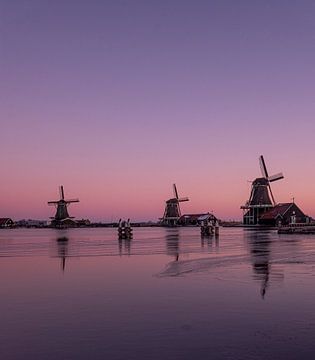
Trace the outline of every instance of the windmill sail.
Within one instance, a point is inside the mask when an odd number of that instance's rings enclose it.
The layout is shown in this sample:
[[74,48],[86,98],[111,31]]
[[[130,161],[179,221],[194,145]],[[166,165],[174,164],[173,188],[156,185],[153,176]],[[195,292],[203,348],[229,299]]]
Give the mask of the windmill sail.
[[264,178],[268,178],[268,174],[265,162],[263,157],[262,154],[259,158],[259,161],[262,175]]
[[282,173],[277,173],[279,174],[276,174],[272,176],[268,177],[269,182],[273,182],[284,178],[284,177]]
[[62,184],[59,188],[60,192],[60,199],[63,200],[64,200],[64,190]]
[[173,184],[174,195],[177,200],[179,198],[178,193],[176,186],[176,184]]

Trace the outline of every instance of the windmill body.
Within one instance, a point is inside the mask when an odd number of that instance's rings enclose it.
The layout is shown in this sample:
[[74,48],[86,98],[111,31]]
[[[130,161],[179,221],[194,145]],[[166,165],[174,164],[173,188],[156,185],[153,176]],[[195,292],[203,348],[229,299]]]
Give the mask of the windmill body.
[[68,210],[67,208],[68,204],[67,202],[63,200],[59,200],[57,203],[57,207],[55,217],[54,215],[54,219],[59,221],[62,220],[69,218],[70,218],[69,213],[68,215]]
[[52,220],[52,225],[56,226],[65,224],[67,220],[71,220],[74,217],[70,217],[68,211],[68,205],[72,203],[79,202],[79,199],[71,199],[65,200],[64,195],[64,191],[63,186],[60,186],[59,191],[60,189],[60,200],[52,201],[48,201],[48,205],[54,206],[56,207],[56,211],[55,216],[51,218]]
[[249,205],[254,206],[259,205],[263,205],[268,207],[273,206],[273,203],[271,199],[268,180],[264,178],[258,178],[253,181],[252,185],[252,189],[251,196],[249,200]]
[[262,177],[256,179],[252,182],[252,186],[249,200],[247,201],[245,205],[240,207],[244,210],[243,221],[244,225],[254,225],[258,224],[259,220],[263,213],[271,209],[276,205],[271,188],[270,183],[281,179],[284,177],[282,173],[277,174],[269,177],[268,173],[263,156],[260,156],[259,160],[262,174]]
[[187,197],[181,198],[179,198],[176,186],[177,185],[173,184],[174,196],[174,198],[172,198],[166,201],[165,209],[161,224],[165,226],[176,226],[180,217],[181,217],[180,204],[179,206],[180,202],[190,201]]

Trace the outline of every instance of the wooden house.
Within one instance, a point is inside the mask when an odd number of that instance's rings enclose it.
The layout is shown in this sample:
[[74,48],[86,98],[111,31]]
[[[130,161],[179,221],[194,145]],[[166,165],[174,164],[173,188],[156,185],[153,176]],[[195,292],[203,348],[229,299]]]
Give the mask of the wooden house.
[[279,203],[272,208],[261,215],[259,219],[259,224],[262,225],[277,226],[282,225],[286,225],[294,223],[306,223],[310,220],[295,203]]

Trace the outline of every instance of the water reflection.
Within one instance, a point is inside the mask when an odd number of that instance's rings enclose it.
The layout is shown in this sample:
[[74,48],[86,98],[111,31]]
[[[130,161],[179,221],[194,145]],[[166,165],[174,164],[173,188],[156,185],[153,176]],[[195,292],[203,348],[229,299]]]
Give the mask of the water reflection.
[[58,256],[61,260],[61,268],[64,273],[65,270],[66,260],[68,253],[68,244],[69,240],[68,237],[64,236],[57,238],[57,248]]
[[214,246],[217,252],[219,248],[219,236],[217,235],[212,235],[214,234],[209,235],[205,235],[201,234],[201,247],[204,248],[207,246],[208,250],[214,249],[213,248]]
[[[161,228],[139,229],[131,245],[133,257],[119,257],[116,229],[101,229],[71,229],[63,232],[50,229],[12,230],[9,241],[7,232],[0,231],[1,281],[1,307],[8,310],[2,313],[1,323],[4,330],[0,339],[2,359],[32,359],[51,360],[61,358],[81,360],[89,358],[102,359],[205,359],[213,357],[217,359],[233,359],[312,358],[315,321],[313,300],[315,295],[314,279],[315,249],[315,236],[278,236],[275,231],[259,233],[238,228],[223,228],[220,235],[220,252],[215,254],[207,248],[215,249],[215,238],[203,239],[205,248],[201,249],[200,233],[197,228],[165,229]],[[271,294],[279,267],[290,277],[285,289],[279,289]],[[71,261],[71,276],[63,277],[59,267],[61,261],[62,270],[69,270],[69,258],[80,257],[80,261]],[[172,261],[161,276],[151,276],[164,267],[167,260]],[[262,304],[259,289],[268,300],[268,304]],[[122,240],[121,247],[123,253],[126,245]],[[54,258],[47,259],[50,249]]]
[[125,254],[127,254],[129,257],[131,254],[131,238],[123,238],[119,237],[118,239],[118,243],[119,255],[121,256]]
[[[256,231],[250,230],[246,235],[250,252],[254,275],[254,279],[260,281],[260,289],[261,297],[264,299],[267,291],[270,285],[271,277],[271,269],[272,271],[271,262],[272,248],[273,240],[269,231]],[[283,278],[282,274],[277,274],[274,270],[272,273],[273,277],[279,278]]]
[[167,255],[173,256],[175,258],[175,262],[179,260],[179,254],[180,250],[179,245],[179,230],[175,228],[176,229],[170,229],[166,230],[166,236],[165,234],[166,244],[166,249]]

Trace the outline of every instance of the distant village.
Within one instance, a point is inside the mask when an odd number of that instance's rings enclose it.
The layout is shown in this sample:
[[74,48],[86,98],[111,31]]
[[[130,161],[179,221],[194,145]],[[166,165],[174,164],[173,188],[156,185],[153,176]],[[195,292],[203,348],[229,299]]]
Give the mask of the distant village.
[[[262,176],[253,180],[248,201],[240,207],[243,211],[243,222],[226,222],[220,221],[212,212],[191,214],[181,214],[180,203],[189,201],[189,197],[180,197],[175,183],[173,186],[173,197],[165,201],[164,215],[156,222],[145,222],[131,223],[133,227],[142,226],[162,226],[166,227],[187,226],[200,226],[205,223],[218,223],[224,226],[235,226],[256,227],[260,226],[271,227],[277,227],[286,226],[292,224],[309,224],[313,223],[313,219],[305,214],[297,205],[294,201],[283,203],[276,203],[271,187],[271,183],[285,178],[282,173],[270,176],[267,169],[263,156],[259,156],[259,162]],[[69,205],[73,203],[78,203],[80,199],[65,199],[64,189],[61,185],[59,189],[60,195],[59,200],[48,201],[48,206],[54,206],[56,210],[54,215],[49,221],[33,220],[32,219],[15,221],[10,218],[0,218],[0,228],[16,228],[20,227],[29,228],[47,228],[90,227],[118,227],[121,220],[110,223],[92,222],[88,219],[75,219],[69,215],[68,210]]]

